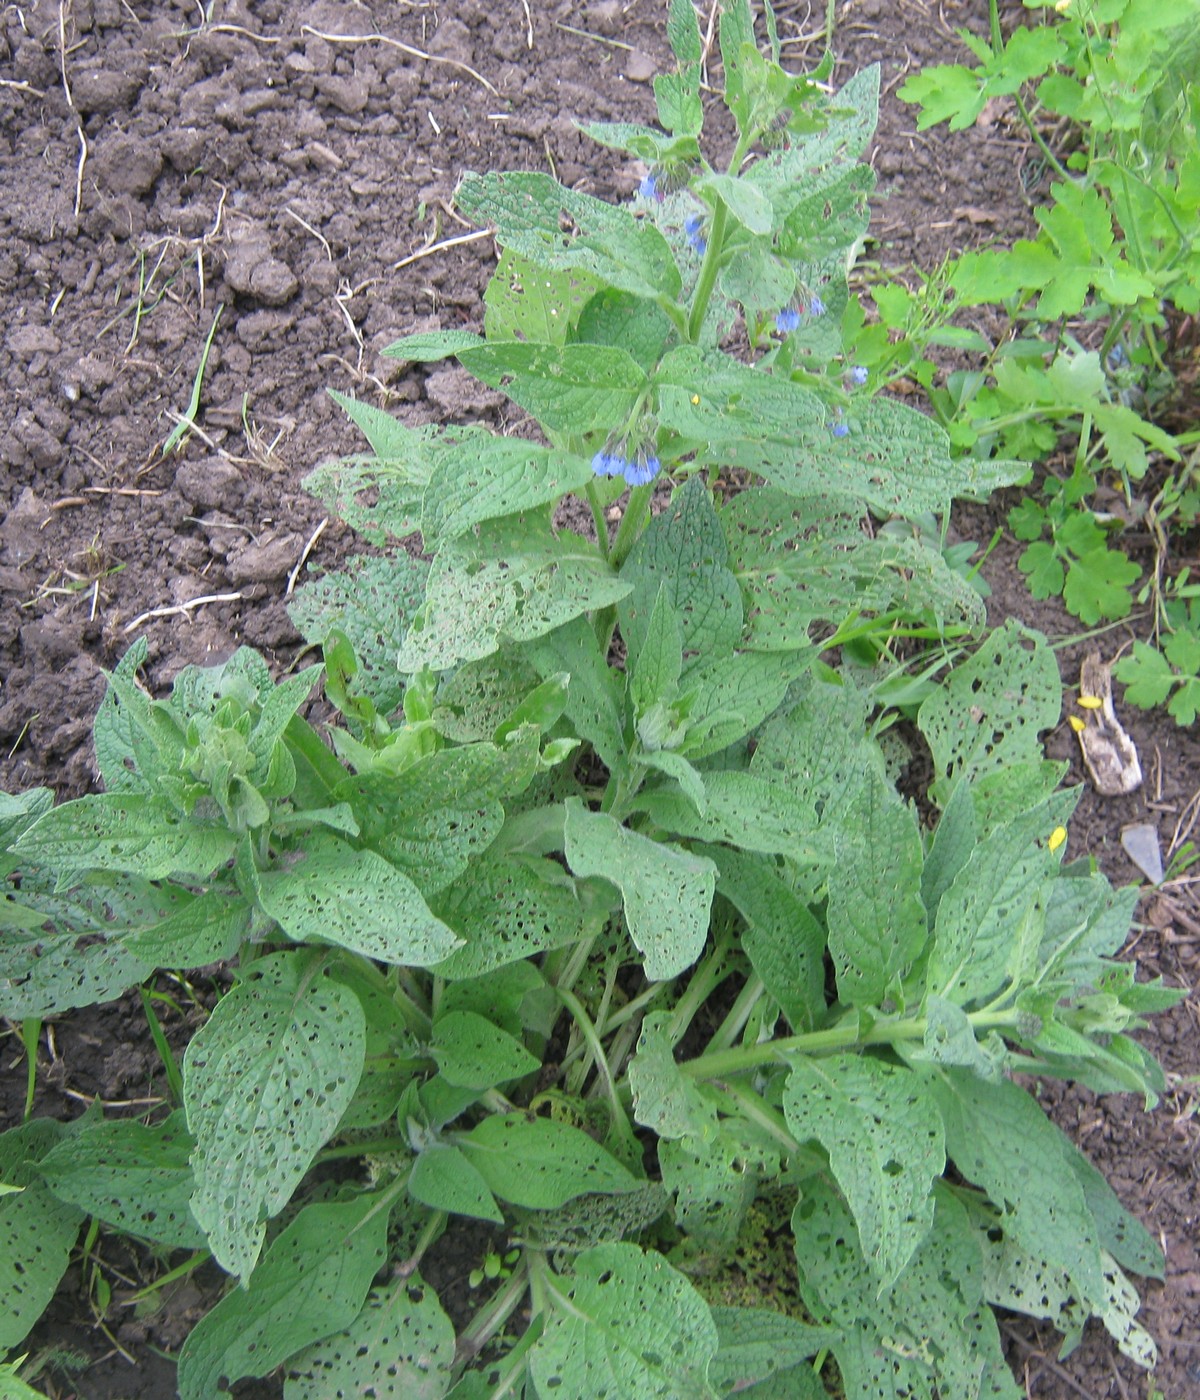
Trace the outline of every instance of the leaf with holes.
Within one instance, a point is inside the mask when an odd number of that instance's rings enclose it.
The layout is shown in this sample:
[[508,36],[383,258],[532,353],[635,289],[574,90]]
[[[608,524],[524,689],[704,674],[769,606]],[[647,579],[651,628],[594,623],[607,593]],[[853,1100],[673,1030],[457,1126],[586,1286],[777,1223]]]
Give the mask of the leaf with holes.
[[784,1091],[783,1107],[788,1126],[801,1142],[814,1137],[828,1150],[832,1172],[849,1204],[858,1229],[863,1254],[881,1290],[891,1288],[930,1229],[934,1218],[933,1184],[945,1168],[943,1130],[939,1113],[916,1073],[869,1056],[841,1055],[819,1060],[794,1058]]
[[1068,820],[1078,798],[1078,790],[1058,793],[1016,820],[991,833],[980,842],[942,896],[938,906],[926,976],[928,991],[960,1006],[979,1000],[998,990],[1007,977],[1022,982],[1032,973],[1045,924],[1046,884],[1060,865],[1061,851],[1050,851],[1048,837]]
[[421,530],[426,550],[433,552],[444,542],[468,533],[476,524],[556,502],[563,495],[582,490],[594,477],[590,461],[579,455],[543,447],[516,437],[490,438],[471,454],[439,454],[423,496]]
[[676,1139],[686,1136],[711,1137],[716,1135],[716,1113],[694,1080],[685,1075],[675,1061],[673,1044],[667,1032],[672,1018],[668,1012],[653,1012],[643,1020],[635,1055],[629,1066],[628,1074],[636,1122],[652,1129],[659,1139]]
[[0,1350],[18,1346],[49,1304],[67,1267],[83,1216],[77,1207],[56,1197],[39,1177],[37,1164],[68,1131],[55,1121],[38,1119],[0,1134],[0,1184],[10,1189],[0,1195],[0,1297],[5,1301],[0,1313]]
[[[540,267],[579,272],[602,284],[650,298],[677,297],[683,282],[668,243],[654,225],[634,217],[631,212],[561,185],[549,175],[531,172],[511,173],[493,172],[483,176],[467,175],[459,186],[455,201],[465,214],[496,225],[498,241]],[[579,232],[563,233],[562,215],[566,214]]]
[[234,836],[224,825],[184,815],[164,798],[139,794],[115,793],[90,795],[63,804],[44,814],[13,846],[19,856],[54,869],[126,872],[152,880],[179,873],[205,878],[234,855]]
[[264,1218],[282,1211],[316,1153],[333,1132],[354,1093],[363,1065],[365,1034],[363,1012],[353,993],[327,976],[321,957],[303,953],[278,953],[256,960],[189,1043],[183,1065],[187,1121],[196,1145],[190,1161],[197,1185],[190,1204],[216,1258],[226,1269],[245,1278],[255,1266],[265,1233]]
[[721,1396],[747,1394],[754,1400],[829,1400],[812,1358],[827,1350],[837,1335],[830,1329],[813,1326],[764,1307],[712,1307],[712,1314],[718,1333],[720,1348],[709,1367],[708,1378]]
[[450,1387],[455,1350],[455,1331],[432,1288],[416,1274],[385,1289],[372,1289],[355,1321],[343,1332],[336,1333],[293,1357],[288,1363],[283,1400],[329,1400],[333,1396],[369,1396],[376,1400],[441,1400]]
[[434,1142],[418,1154],[408,1182],[408,1189],[413,1198],[432,1209],[502,1224],[503,1216],[485,1179],[465,1153],[454,1144]]
[[519,341],[555,345],[566,343],[583,307],[597,289],[597,284],[591,277],[569,270],[549,270],[505,247],[484,293],[484,332],[488,342]]
[[572,1275],[555,1281],[549,1322],[530,1354],[530,1369],[540,1394],[562,1393],[576,1400],[599,1400],[612,1395],[660,1397],[664,1400],[711,1400],[714,1394],[706,1379],[706,1371],[720,1344],[708,1305],[683,1275],[675,1271],[660,1255],[648,1254],[628,1243],[600,1245],[579,1255]]
[[771,487],[738,494],[720,514],[728,541],[730,566],[744,593],[749,646],[767,651],[805,646],[813,625],[837,625],[858,614],[882,614],[901,609],[910,615],[928,608],[947,621],[952,618],[972,627],[982,622],[983,608],[980,594],[948,567],[942,554],[913,539],[871,538],[864,532],[861,504],[847,497],[813,496],[800,499]]
[[231,1290],[191,1331],[178,1358],[179,1400],[209,1400],[226,1393],[223,1382],[266,1375],[303,1348],[354,1324],[375,1275],[385,1262],[388,1216],[400,1188],[394,1186],[344,1203],[307,1205],[274,1241],[246,1287]]
[[933,1091],[946,1127],[946,1151],[963,1177],[984,1189],[1001,1213],[1002,1226],[1023,1250],[1066,1271],[1080,1298],[1093,1309],[1103,1295],[1102,1267],[1096,1226],[1083,1190],[1064,1153],[1061,1136],[1031,1095],[1007,1079],[989,1083],[964,1070],[947,1068],[933,1082]]
[[453,541],[442,548],[432,565],[423,614],[410,630],[399,655],[399,668],[410,673],[424,669],[443,670],[496,652],[504,641],[530,641],[585,613],[617,602],[631,590],[597,554],[593,545],[565,531],[554,535],[547,520],[522,517],[512,524],[503,521],[485,523],[475,538]]
[[576,798],[567,802],[566,861],[577,876],[602,876],[621,890],[630,936],[644,956],[645,975],[653,982],[674,977],[693,964],[702,951],[707,934],[717,869],[711,860],[694,855],[676,845],[657,841],[632,831],[604,813],[592,813]]
[[762,1184],[779,1176],[781,1158],[777,1140],[764,1140],[760,1127],[733,1117],[720,1120],[716,1134],[705,1137],[691,1134],[676,1140],[663,1138],[658,1141],[658,1158],[664,1187],[673,1194],[675,1221],[695,1247],[721,1257],[733,1251]]
[[894,789],[877,773],[870,773],[836,834],[835,846],[839,878],[831,883],[828,910],[829,943],[840,999],[850,1005],[875,1007],[883,1002],[894,980],[902,977],[924,949],[928,936],[926,913],[921,894],[923,857],[920,833],[915,813],[896,797]]
[[939,805],[944,805],[956,779],[984,777],[1021,763],[1035,763],[1044,757],[1039,734],[1057,724],[1061,707],[1062,684],[1056,660],[1045,639],[1009,618],[970,659],[960,665],[922,702],[917,723],[929,744],[938,776],[930,792]]
[[466,942],[435,967],[438,976],[452,980],[478,976],[545,951],[575,943],[588,923],[594,924],[606,917],[608,904],[597,899],[591,890],[580,891],[556,862],[537,858],[491,859],[485,857],[473,863],[469,873],[436,895],[431,904],[436,914]]
[[624,1166],[581,1130],[566,1123],[522,1113],[492,1115],[458,1139],[458,1145],[497,1198],[531,1209],[554,1209],[577,1196],[588,1193],[620,1194],[637,1188],[640,1183]]
[[405,686],[396,665],[396,657],[409,624],[424,597],[429,565],[403,552],[389,558],[360,558],[351,561],[345,570],[326,574],[306,582],[287,606],[293,623],[310,644],[321,646],[335,627],[344,632],[354,649],[359,668],[356,678],[357,688],[371,699],[379,713],[387,716],[400,706]]
[[482,1016],[472,1012],[451,1012],[438,1018],[434,1025],[430,1052],[446,1082],[457,1087],[484,1090],[522,1077],[538,1069],[541,1062],[516,1038]]
[[132,1120],[88,1123],[74,1136],[54,1147],[39,1164],[39,1172],[56,1196],[114,1228],[173,1249],[203,1249],[206,1237],[191,1215],[189,1200],[195,1186],[188,1160],[194,1144],[186,1129],[183,1112],[178,1111],[153,1129]]
[[456,936],[431,912],[412,879],[372,850],[357,850],[330,833],[311,833],[299,861],[287,856],[282,869],[262,872],[258,878],[260,906],[297,942],[329,942],[395,965],[426,966],[444,959],[458,944]]
[[[1017,1392],[1003,1360],[995,1318],[983,1300],[983,1279],[978,1245],[962,1205],[943,1188],[936,1191],[935,1223],[891,1289],[880,1292],[878,1278],[863,1256],[851,1212],[831,1185],[817,1177],[807,1183],[792,1218],[802,1299],[815,1320],[830,1322],[841,1334],[831,1345],[849,1398],[950,1395],[958,1399],[1017,1400]],[[983,1377],[993,1370],[996,1378],[983,1390]]]

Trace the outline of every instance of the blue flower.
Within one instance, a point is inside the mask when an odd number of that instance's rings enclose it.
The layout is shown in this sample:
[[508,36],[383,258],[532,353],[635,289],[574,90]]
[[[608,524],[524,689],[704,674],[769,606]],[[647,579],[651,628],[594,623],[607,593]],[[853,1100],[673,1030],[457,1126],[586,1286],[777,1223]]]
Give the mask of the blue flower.
[[657,456],[640,449],[633,460],[624,463],[623,475],[631,487],[646,485],[659,473],[660,463]]
[[598,476],[608,476],[623,475],[626,464],[623,458],[618,454],[602,449],[595,454],[592,460],[592,466],[594,473]]
[[782,334],[788,334],[797,329],[800,323],[800,314],[798,310],[788,307],[777,313],[775,320],[776,330]]
[[691,215],[684,221],[684,231],[688,242],[698,255],[703,256],[707,247],[707,242],[701,232],[703,225],[703,218],[698,215]]
[[824,315],[827,308],[819,296],[814,295],[811,299],[809,307],[810,312],[815,318]]
[[639,186],[638,193],[642,197],[662,204],[664,197],[663,191],[659,187],[658,180],[656,174],[651,172],[644,177]]
[[864,366],[853,366],[850,371],[850,377],[853,383],[860,386],[865,385],[869,377],[869,370]]
[[834,423],[831,427],[832,435],[836,438],[846,438],[850,433],[850,426],[844,422],[839,421]]

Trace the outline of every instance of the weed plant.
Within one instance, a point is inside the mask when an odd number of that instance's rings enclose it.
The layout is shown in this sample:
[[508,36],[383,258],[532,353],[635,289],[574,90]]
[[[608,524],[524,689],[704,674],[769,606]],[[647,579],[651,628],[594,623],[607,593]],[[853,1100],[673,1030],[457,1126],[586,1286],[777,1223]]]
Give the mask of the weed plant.
[[[971,127],[989,101],[1011,101],[1037,151],[1025,172],[1035,181],[1050,177],[1049,198],[1035,209],[1038,237],[952,259],[914,291],[890,282],[874,293],[882,321],[859,331],[856,352],[880,379],[907,372],[926,386],[934,409],[959,451],[1061,461],[1064,440],[1071,444],[1065,469],[1048,468],[1039,487],[1010,513],[1009,526],[1026,547],[1018,562],[1036,599],[1061,596],[1067,609],[1089,627],[1126,617],[1136,605],[1150,605],[1155,646],[1139,644],[1117,669],[1133,704],[1163,704],[1181,725],[1195,720],[1200,662],[1200,611],[1189,567],[1172,563],[1200,515],[1194,472],[1200,431],[1177,421],[1181,400],[1170,358],[1178,333],[1200,309],[1200,100],[1193,78],[1200,58],[1200,5],[1191,0],[1149,5],[1130,0],[1029,1],[1039,20],[1003,37],[994,0],[988,39],[958,31],[977,63],[932,66],[907,81],[898,95],[920,106],[919,129],[946,121],[952,130]],[[985,303],[1004,311],[1008,323],[995,340],[948,322],[956,312]],[[1155,558],[1148,578],[1121,540],[1126,527],[1145,527]],[[951,346],[977,359],[938,382],[934,360],[939,346]],[[1174,360],[1186,386],[1195,375],[1182,343]],[[1100,486],[1116,487],[1118,508],[1104,505]]]
[[[193,1329],[178,1358],[180,1396],[208,1400],[239,1379],[283,1369],[287,1400],[376,1397],[848,1396],[1015,1397],[992,1307],[1050,1318],[1071,1344],[1094,1315],[1141,1364],[1154,1360],[1129,1275],[1160,1275],[1160,1248],[1013,1076],[1060,1076],[1154,1101],[1162,1072],[1129,1033],[1180,995],[1116,962],[1137,898],[1065,852],[1075,798],[1038,739],[1060,716],[1059,673],[1044,639],[1009,623],[970,655],[983,604],[941,528],[954,496],[984,497],[1023,468],[952,453],[939,424],[874,392],[842,340],[858,323],[846,276],[867,225],[871,172],[857,161],[875,124],[879,71],[865,70],[832,96],[783,70],[770,12],[760,42],[744,0],[726,6],[718,35],[737,145],[723,169],[704,158],[700,34],[690,0],[673,0],[668,33],[679,67],[655,83],[661,129],[618,123],[584,128],[649,170],[633,207],[608,204],[533,173],[466,176],[457,205],[494,229],[502,250],[479,333],[433,331],[392,347],[409,362],[452,357],[528,415],[528,437],[451,425],[412,430],[365,403],[345,402],[371,448],[310,481],[366,538],[385,544],[419,531],[427,561],[395,549],[307,585],[294,614],[325,659],[276,684],[253,651],[180,675],[169,698],[153,700],[137,684],[143,641],[116,668],[94,729],[104,792],[57,806],[43,789],[0,802],[6,877],[0,1009],[34,1044],[40,1021],[141,988],[176,1106],[164,1119],[35,1119],[0,1136],[0,1346],[18,1347],[52,1296],[90,1219],[170,1255],[161,1287],[213,1259],[229,1288]],[[422,1272],[452,1221],[479,1231],[481,1307],[456,1327]],[[177,1063],[157,1014],[171,985],[208,1005],[217,962],[237,970]],[[899,790],[898,718],[913,720],[932,756],[931,827]],[[341,717],[325,741],[300,714],[319,678]]]

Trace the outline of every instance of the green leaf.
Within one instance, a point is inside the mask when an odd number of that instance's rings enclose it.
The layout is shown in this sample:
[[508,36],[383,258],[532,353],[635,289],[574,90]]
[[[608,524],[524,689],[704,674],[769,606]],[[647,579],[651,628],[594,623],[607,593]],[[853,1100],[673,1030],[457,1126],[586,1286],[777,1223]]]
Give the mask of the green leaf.
[[626,1168],[583,1131],[563,1122],[520,1112],[487,1117],[469,1133],[460,1136],[457,1143],[495,1195],[511,1204],[535,1210],[553,1209],[584,1193],[620,1194],[635,1189],[640,1182]]
[[856,1223],[863,1253],[881,1291],[893,1287],[930,1229],[934,1218],[933,1184],[946,1167],[942,1121],[920,1078],[909,1070],[867,1055],[839,1055],[820,1060],[793,1057],[782,1103],[788,1126],[801,1142],[815,1137],[829,1153],[832,1173],[847,1200]]
[[290,1359],[284,1389],[285,1400],[328,1400],[334,1396],[369,1396],[376,1400],[440,1400],[449,1390],[455,1351],[455,1331],[431,1286],[416,1275],[403,1278],[389,1288],[371,1289],[360,1313],[346,1330],[332,1335]]
[[693,855],[676,845],[656,841],[628,829],[606,814],[589,812],[577,798],[567,802],[566,856],[571,869],[580,876],[602,876],[621,890],[630,936],[644,956],[645,976],[654,982],[675,977],[695,962],[705,945],[717,869],[711,860]]
[[266,1375],[305,1347],[354,1324],[375,1275],[385,1262],[388,1214],[397,1189],[391,1188],[344,1203],[306,1205],[273,1243],[247,1286],[230,1291],[192,1330],[178,1358],[179,1400],[208,1400],[228,1394],[221,1382]]
[[484,345],[483,338],[475,333],[463,330],[446,330],[420,333],[407,336],[387,346],[382,353],[392,358],[413,362],[434,362],[460,354],[464,350]]
[[[937,1190],[934,1224],[892,1289],[882,1292],[859,1247],[855,1225],[845,1204],[830,1185],[817,1177],[808,1183],[792,1218],[803,1303],[818,1321],[829,1320],[842,1333],[832,1347],[848,1397],[948,1396],[970,1400],[985,1395],[1017,1400],[1017,1392],[1003,1361],[995,1319],[983,1302],[979,1247],[963,1207],[947,1191]],[[996,1367],[995,1387],[984,1392],[980,1376]]]
[[[542,268],[577,270],[604,284],[650,298],[678,297],[683,283],[666,240],[651,223],[635,218],[627,209],[616,207],[577,191],[567,189],[551,177],[540,173],[494,173],[466,176],[460,185],[455,200],[464,214],[496,225],[498,241]],[[563,234],[562,218],[566,214],[578,231],[576,235]]]
[[583,307],[596,290],[596,280],[570,270],[552,271],[518,255],[510,248],[504,248],[484,295],[484,330],[488,342],[519,341],[560,346],[566,342]]
[[709,1367],[708,1379],[721,1396],[746,1395],[753,1400],[827,1400],[827,1394],[811,1358],[828,1349],[835,1336],[829,1329],[810,1326],[766,1307],[712,1307],[712,1316],[718,1330],[719,1350]]
[[352,645],[359,668],[355,681],[356,690],[370,697],[380,715],[389,715],[399,707],[405,687],[395,659],[410,623],[424,597],[429,565],[401,551],[390,557],[359,557],[349,561],[346,570],[329,573],[304,583],[288,606],[289,617],[308,642],[321,646],[335,627],[344,633]]
[[524,652],[543,676],[565,672],[570,676],[565,713],[575,733],[591,745],[610,772],[619,775],[628,771],[628,759],[623,729],[624,712],[622,678],[608,663],[601,651],[595,630],[584,617],[577,617],[526,647]]
[[1141,576],[1141,568],[1124,554],[1101,546],[1072,561],[1069,566],[1063,591],[1063,601],[1069,611],[1090,627],[1104,619],[1118,619],[1129,615],[1133,602],[1130,588]]
[[1021,763],[1039,762],[1043,756],[1039,734],[1057,724],[1061,707],[1061,680],[1056,659],[1042,637],[1009,618],[968,661],[956,667],[921,705],[917,722],[931,749],[938,778],[930,789],[935,801],[944,804],[956,779],[981,777]]
[[718,1335],[707,1304],[683,1275],[677,1272],[658,1253],[645,1253],[633,1244],[616,1243],[598,1246],[579,1255],[562,1301],[555,1305],[543,1334],[530,1352],[530,1369],[540,1394],[562,1393],[576,1400],[598,1400],[613,1395],[683,1397],[693,1400],[710,1400],[714,1393],[705,1378],[708,1366],[718,1349]]
[[432,566],[424,615],[409,631],[398,660],[403,671],[442,670],[494,653],[504,641],[530,641],[589,611],[617,603],[631,588],[600,558],[594,545],[565,531],[555,536],[547,521],[524,520],[510,531],[501,521],[482,525],[477,538],[450,542],[441,549]]
[[655,516],[639,539],[621,571],[622,580],[632,585],[632,592],[618,604],[618,616],[629,653],[636,658],[641,653],[652,614],[662,589],[664,602],[679,624],[685,664],[699,656],[731,652],[741,639],[743,627],[741,597],[737,582],[727,565],[727,551],[721,526],[701,476],[694,476],[676,493],[669,508]]
[[454,934],[431,911],[411,878],[372,850],[357,850],[331,833],[311,833],[301,858],[285,857],[285,868],[259,874],[260,906],[297,942],[329,942],[395,965],[426,966],[443,960],[459,944]]
[[835,848],[839,877],[830,887],[828,915],[829,947],[836,975],[839,998],[850,1005],[876,1007],[886,998],[892,982],[905,973],[925,947],[928,932],[925,906],[921,900],[922,854],[920,833],[914,813],[896,799],[893,789],[876,773],[870,773],[837,834]]
[[903,101],[920,105],[922,109],[917,121],[917,131],[922,131],[947,120],[952,131],[962,130],[973,124],[987,100],[976,72],[961,65],[941,65],[925,66],[897,90],[897,96]]
[[0,1348],[13,1348],[20,1344],[53,1297],[68,1264],[83,1216],[75,1206],[56,1197],[38,1177],[36,1164],[65,1132],[62,1126],[49,1120],[34,1120],[0,1135],[0,1184],[20,1189],[0,1194],[0,1295],[6,1302],[0,1313]]
[[602,916],[600,902],[586,892],[579,892],[558,863],[537,858],[483,858],[473,862],[468,873],[432,899],[433,911],[466,942],[436,967],[437,976],[453,980],[482,975],[527,957],[578,941],[590,921]]
[[106,791],[146,792],[159,769],[157,758],[164,739],[152,720],[152,700],[137,684],[136,676],[148,653],[146,637],[138,637],[118,664],[99,707],[93,727],[93,744],[100,776]]
[[1024,574],[1033,597],[1042,600],[1061,595],[1066,577],[1064,565],[1054,545],[1045,541],[1036,541],[1028,546],[1018,558],[1018,568]]
[[1002,1227],[1023,1249],[1064,1269],[1089,1306],[1102,1293],[1101,1262],[1095,1224],[1078,1179],[1065,1156],[1060,1135],[1028,1093],[1006,1079],[988,1083],[967,1071],[947,1068],[934,1083],[934,1092],[945,1124],[947,1153],[963,1176],[983,1188],[1000,1211]]
[[184,916],[194,901],[178,886],[156,887],[132,876],[96,874],[73,884],[61,878],[62,891],[52,887],[49,872],[22,872],[21,901],[33,914],[33,929],[10,929],[0,943],[0,978],[9,984],[0,988],[2,1014],[21,1019],[111,1000],[148,976],[154,961],[126,945],[135,943],[140,932]]
[[1125,687],[1125,701],[1142,709],[1151,709],[1163,704],[1179,680],[1163,654],[1143,641],[1134,640],[1132,654],[1122,658],[1113,669],[1113,674]]
[[712,1137],[717,1134],[716,1110],[706,1101],[695,1080],[684,1074],[675,1061],[673,1043],[667,1032],[673,1016],[667,1012],[653,1012],[644,1018],[634,1058],[630,1061],[628,1073],[636,1122],[652,1129],[659,1139],[675,1139],[687,1136]]
[[473,375],[491,387],[501,389],[514,402],[534,416],[546,430],[581,435],[594,430],[611,431],[629,418],[646,386],[646,374],[626,350],[616,346],[572,344],[552,346],[513,342],[479,346],[459,354],[460,363]]
[[245,1277],[253,1270],[265,1233],[264,1218],[282,1211],[317,1151],[334,1131],[357,1086],[363,1063],[365,1030],[362,1009],[351,991],[331,979],[321,958],[302,953],[276,953],[256,960],[189,1043],[183,1065],[188,1126],[197,1144],[190,1161],[197,1186],[190,1205],[218,1261],[229,1271]]
[[576,334],[579,341],[622,348],[647,373],[651,371],[675,332],[670,319],[655,301],[612,289],[606,289],[597,293],[588,301],[579,318]]
[[642,640],[640,649],[630,655],[629,664],[630,673],[629,688],[636,716],[644,715],[657,701],[668,705],[677,695],[683,657],[682,634],[677,613],[668,596],[666,580],[660,584]]
[[942,896],[966,863],[977,843],[977,822],[970,784],[964,780],[954,786],[935,827],[931,844],[923,865],[921,877],[922,898],[930,923],[934,920]]
[[418,1155],[408,1182],[408,1190],[414,1198],[433,1209],[502,1224],[503,1216],[482,1174],[459,1147],[445,1143],[433,1143]]
[[662,126],[675,137],[693,137],[699,135],[703,125],[703,110],[698,91],[679,74],[661,74],[654,78],[653,86],[658,117]]
[[15,854],[57,870],[92,870],[123,871],[152,880],[176,874],[204,877],[233,857],[235,837],[224,825],[182,814],[163,798],[122,793],[89,795],[47,811],[14,845]]
[[1037,806],[983,838],[939,902],[927,972],[928,990],[960,1006],[997,992],[1007,977],[1022,981],[1031,973],[1045,919],[1043,886],[1058,866],[1061,856],[1049,850],[1048,839],[1057,826],[1066,823],[1079,793],[1066,791]]
[[733,218],[749,232],[756,235],[768,235],[774,231],[774,213],[770,200],[750,182],[729,174],[713,174],[705,177],[697,183],[696,188],[701,195],[708,194],[724,202]]
[[657,825],[670,832],[700,840],[721,841],[745,850],[786,856],[802,865],[817,865],[833,861],[832,842],[828,833],[821,833],[811,797],[775,783],[757,774],[728,770],[705,773],[706,810],[702,817],[681,792],[667,788],[642,791],[634,801],[635,809],[647,813]]
[[681,753],[696,761],[720,752],[758,728],[782,703],[790,685],[809,670],[815,658],[815,648],[783,651],[743,651],[728,655],[700,656],[687,671],[685,691],[678,704],[686,713],[686,727],[679,746]]
[[868,537],[862,529],[861,505],[845,497],[816,496],[803,500],[769,487],[739,494],[720,514],[729,542],[730,564],[744,592],[750,646],[774,650],[803,645],[813,624],[835,625],[856,614],[886,613],[898,608],[911,617],[929,607],[941,618],[977,625],[983,614],[978,592],[948,568],[941,554],[916,540],[884,536]]
[[717,892],[732,903],[748,924],[741,936],[741,948],[796,1032],[811,1030],[825,1013],[824,979],[825,931],[809,909],[779,874],[770,860],[719,845],[705,848],[719,869]]
[[200,1249],[206,1246],[206,1237],[191,1215],[189,1201],[194,1185],[188,1158],[194,1144],[187,1133],[182,1112],[177,1111],[158,1127],[149,1128],[133,1120],[87,1123],[80,1131],[51,1150],[39,1165],[39,1172],[56,1196],[117,1230],[175,1249]]
[[430,1051],[445,1081],[457,1087],[483,1090],[521,1078],[539,1068],[541,1061],[529,1052],[521,1042],[484,1017],[472,1012],[450,1012],[435,1021]]

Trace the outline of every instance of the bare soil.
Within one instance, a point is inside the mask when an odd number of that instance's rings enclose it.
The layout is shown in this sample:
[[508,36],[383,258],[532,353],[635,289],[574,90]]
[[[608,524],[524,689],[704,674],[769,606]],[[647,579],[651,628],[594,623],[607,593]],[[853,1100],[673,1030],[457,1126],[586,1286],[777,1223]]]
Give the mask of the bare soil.
[[[287,593],[306,568],[335,564],[351,541],[299,484],[320,460],[359,449],[355,434],[325,394],[333,387],[421,423],[441,419],[500,421],[500,402],[453,367],[400,367],[379,353],[401,333],[478,324],[494,247],[452,213],[453,188],[465,169],[535,168],[609,199],[631,196],[643,171],[584,140],[572,119],[655,119],[650,77],[667,62],[660,0],[488,4],[463,0],[31,0],[0,13],[0,729],[0,784],[10,792],[42,783],[69,797],[95,784],[89,729],[110,668],[138,634],[149,639],[149,683],[163,688],[184,664],[219,660],[241,641],[260,647],[279,670],[294,663],[300,640],[286,614]],[[1163,1356],[1151,1378],[1120,1358],[1100,1328],[1060,1362],[1054,1336],[1019,1318],[1004,1322],[1013,1364],[1029,1395],[1183,1399],[1200,1394],[1200,1206],[1196,1083],[1200,1006],[1193,996],[1143,1034],[1172,1077],[1169,1093],[1150,1115],[1135,1101],[1046,1085],[1051,1110],[1165,1245],[1167,1280],[1145,1286],[1143,1317]],[[954,25],[987,32],[984,0],[851,0],[837,7],[838,83],[867,62],[883,62],[885,103],[873,156],[881,188],[868,256],[891,268],[1029,232],[1030,150],[1001,104],[967,134],[921,133],[894,91],[911,70],[958,54]],[[85,1271],[74,1269],[31,1346],[66,1346],[87,1360],[84,1371],[49,1370],[39,1383],[63,1400],[134,1400],[175,1394],[171,1354],[220,1285],[215,1272],[186,1283],[155,1315],[141,1316],[125,1302],[148,1265],[107,1241],[99,1250],[115,1296],[101,1327],[89,1306]],[[48,1026],[38,1048],[37,1111],[73,1117],[95,1097],[132,1113],[163,1090],[139,1009],[121,1003]],[[1158,716],[1126,716],[1149,777],[1141,792],[1117,801],[1086,793],[1071,838],[1119,882],[1139,878],[1120,847],[1120,828],[1137,819],[1156,823],[1166,846],[1188,838],[1200,776],[1197,740]],[[1128,951],[1176,986],[1198,983],[1200,906],[1183,880],[1148,896]],[[1004,545],[988,561],[992,622],[1014,613],[1059,638],[1078,630],[1065,613],[1030,601]],[[785,2],[779,24],[792,65],[817,62],[819,15]],[[20,1120],[25,1077],[18,1038],[0,1044],[0,1128]],[[185,409],[217,313],[193,431],[163,452]],[[959,522],[969,537],[987,541],[1007,505],[1002,501]],[[1064,727],[1048,743],[1084,779],[1072,733]],[[1079,648],[1062,651],[1066,679],[1076,678]],[[279,1395],[267,1382],[238,1388],[240,1395]],[[1104,640],[1110,654],[1131,635],[1119,630]]]

